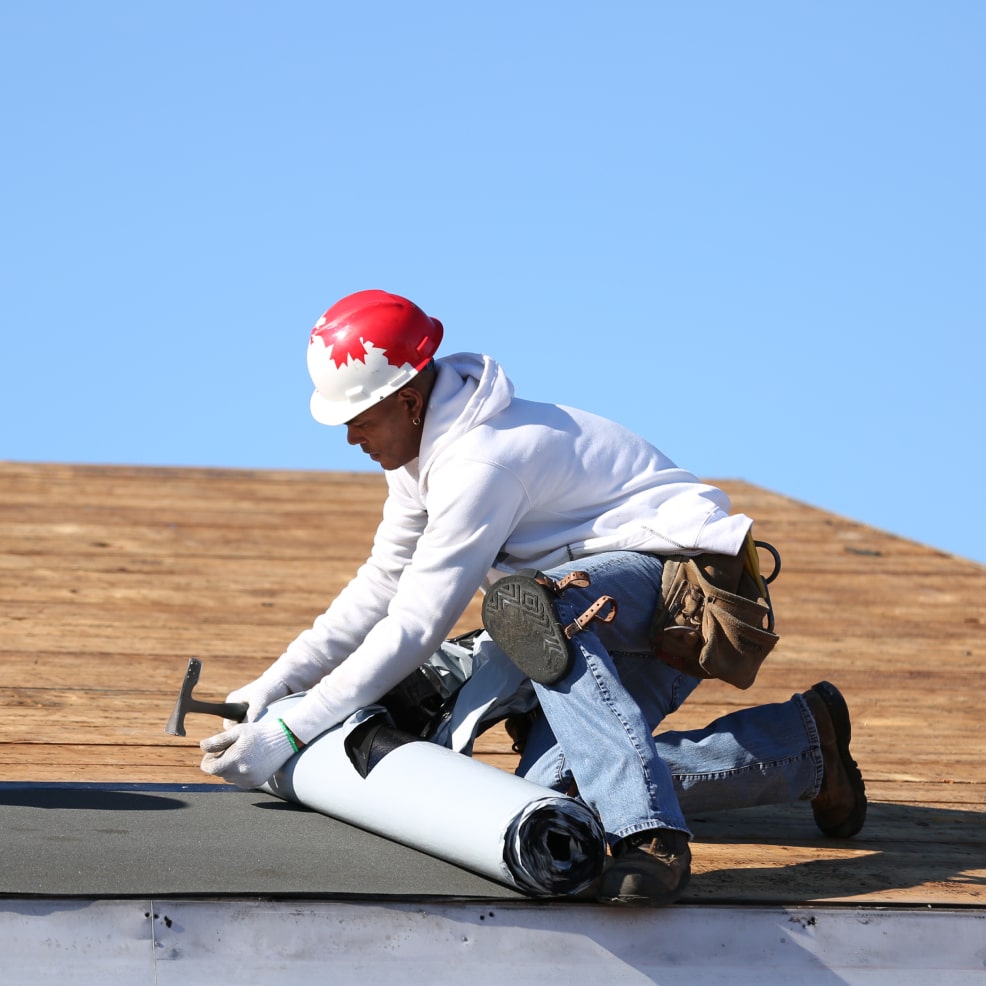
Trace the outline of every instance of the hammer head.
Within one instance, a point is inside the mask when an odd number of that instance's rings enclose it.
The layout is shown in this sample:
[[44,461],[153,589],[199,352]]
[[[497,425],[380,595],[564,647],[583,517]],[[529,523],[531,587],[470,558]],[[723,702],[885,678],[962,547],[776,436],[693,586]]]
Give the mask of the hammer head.
[[201,661],[193,656],[188,662],[181,688],[174,710],[165,728],[167,734],[178,736],[185,736],[184,720],[186,713],[193,709],[192,690],[198,682],[201,670]]
[[197,658],[190,658],[175,708],[165,728],[165,732],[171,735],[185,736],[184,719],[187,712],[195,712],[216,715],[228,720],[241,722],[246,718],[247,704],[239,702],[211,702],[199,701],[192,696],[192,691],[199,679],[202,664]]

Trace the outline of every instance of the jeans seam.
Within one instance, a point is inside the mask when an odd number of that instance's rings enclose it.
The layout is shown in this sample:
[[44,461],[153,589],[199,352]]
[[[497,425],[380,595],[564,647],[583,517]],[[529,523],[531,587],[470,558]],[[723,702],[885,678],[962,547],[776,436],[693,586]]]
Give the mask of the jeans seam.
[[802,720],[808,736],[809,744],[809,750],[814,768],[814,776],[812,789],[809,799],[816,797],[821,788],[824,775],[824,763],[821,748],[821,742],[816,721],[804,697],[800,693],[794,695],[793,699],[801,712]]
[[797,763],[802,760],[804,756],[792,756],[784,758],[767,761],[758,761],[727,770],[693,773],[679,773],[674,775],[681,780],[694,779],[724,778],[735,777],[752,770],[774,769]]
[[[659,810],[660,794],[659,788],[655,784],[647,765],[643,749],[636,735],[623,715],[598,671],[596,664],[597,658],[586,648],[579,644],[587,667],[608,709],[621,726],[636,756],[647,791],[651,809]],[[662,822],[656,824],[638,823],[629,830],[622,833],[619,838],[655,827],[669,827],[666,823]],[[655,750],[654,757],[658,756]]]

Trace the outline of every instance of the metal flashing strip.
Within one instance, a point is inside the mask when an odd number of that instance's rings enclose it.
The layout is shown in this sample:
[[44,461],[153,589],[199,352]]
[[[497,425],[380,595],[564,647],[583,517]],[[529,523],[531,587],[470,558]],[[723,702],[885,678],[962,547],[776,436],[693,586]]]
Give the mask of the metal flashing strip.
[[986,973],[986,914],[982,910],[685,906],[648,910],[607,908],[595,905],[480,902],[434,904],[252,900],[32,901],[0,900],[0,949],[4,957],[4,981],[24,985],[71,982],[75,986],[177,986],[234,979],[257,986],[317,976],[339,986],[385,980],[411,985],[467,980],[471,986],[574,984],[618,981],[623,986],[652,983],[668,986],[790,986],[891,986],[978,986]]

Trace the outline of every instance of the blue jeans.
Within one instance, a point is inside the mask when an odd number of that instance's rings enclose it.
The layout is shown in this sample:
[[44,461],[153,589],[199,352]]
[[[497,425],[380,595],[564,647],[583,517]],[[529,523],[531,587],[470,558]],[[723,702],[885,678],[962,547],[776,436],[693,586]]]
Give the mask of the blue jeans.
[[689,832],[684,816],[689,812],[788,802],[815,797],[821,784],[822,762],[815,722],[800,694],[787,702],[759,706],[732,713],[697,731],[653,733],[666,716],[678,708],[700,683],[700,679],[678,672],[651,654],[647,630],[660,593],[662,562],[655,556],[631,552],[612,552],[584,558],[544,573],[556,580],[575,569],[589,572],[592,584],[587,588],[568,587],[554,605],[566,625],[604,593],[617,599],[619,613],[611,624],[594,623],[572,638],[574,662],[568,674],[552,686],[533,685],[543,714],[536,718],[516,772],[558,792],[577,784],[579,795],[599,815],[611,843],[645,829],[666,828]]

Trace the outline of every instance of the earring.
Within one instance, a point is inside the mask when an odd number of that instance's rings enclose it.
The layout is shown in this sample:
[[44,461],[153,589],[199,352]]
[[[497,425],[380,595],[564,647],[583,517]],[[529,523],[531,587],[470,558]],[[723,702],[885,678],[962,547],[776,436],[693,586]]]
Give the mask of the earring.
[[412,420],[412,425],[416,427],[421,425],[421,421],[420,417],[417,417]]

